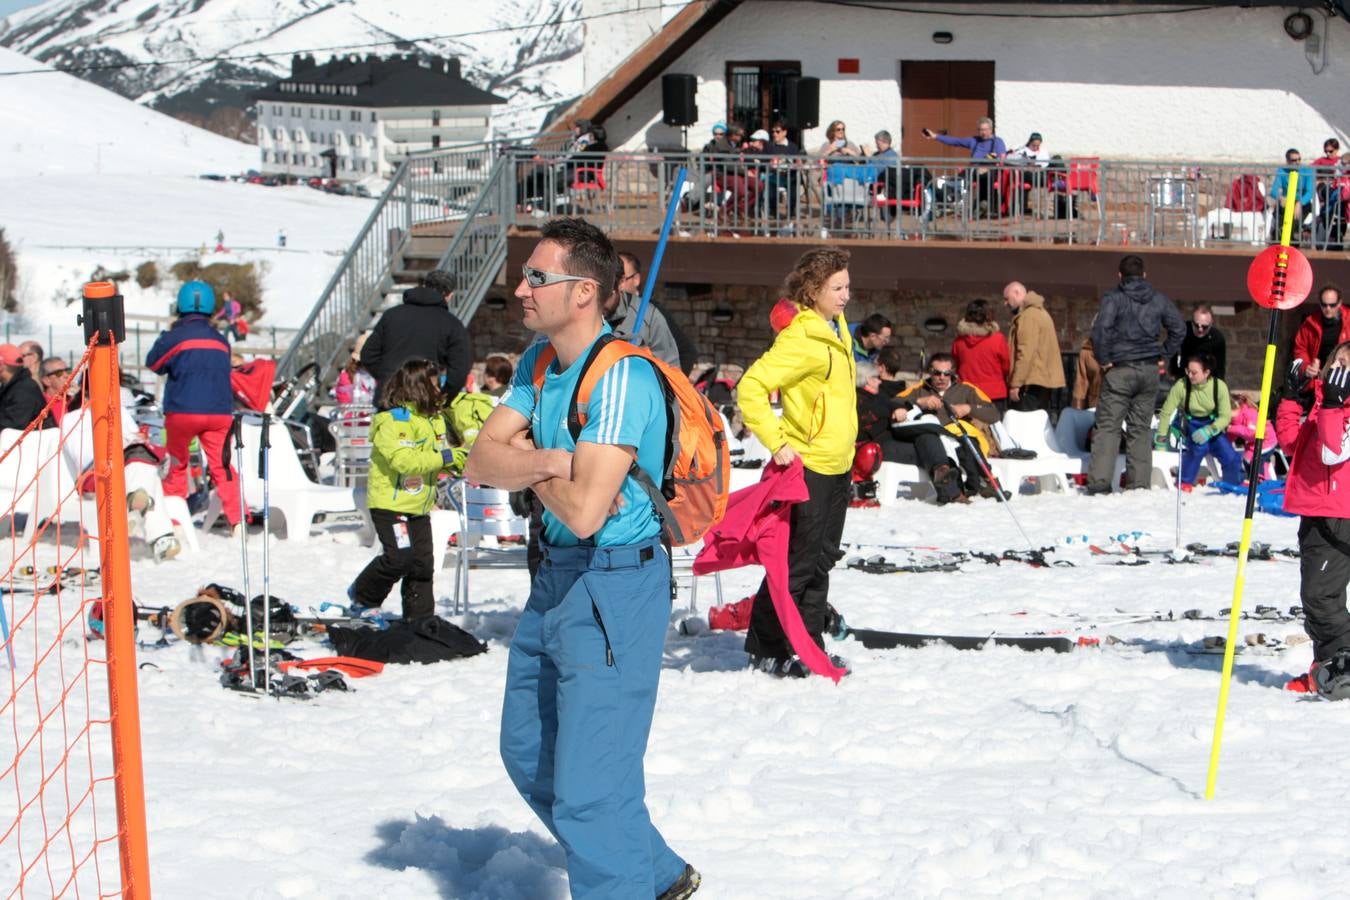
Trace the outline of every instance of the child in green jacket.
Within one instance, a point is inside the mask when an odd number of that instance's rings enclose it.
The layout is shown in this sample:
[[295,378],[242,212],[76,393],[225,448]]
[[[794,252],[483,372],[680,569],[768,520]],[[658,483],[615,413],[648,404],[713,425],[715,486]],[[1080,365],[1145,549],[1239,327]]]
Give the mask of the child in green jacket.
[[371,518],[384,552],[367,565],[348,590],[354,615],[368,608],[381,606],[393,585],[401,579],[403,618],[414,619],[434,614],[433,581],[435,558],[429,513],[435,501],[438,476],[452,465],[441,408],[440,372],[434,363],[416,358],[405,363],[386,383],[383,399],[388,409],[375,415],[371,425],[371,452],[367,497]]

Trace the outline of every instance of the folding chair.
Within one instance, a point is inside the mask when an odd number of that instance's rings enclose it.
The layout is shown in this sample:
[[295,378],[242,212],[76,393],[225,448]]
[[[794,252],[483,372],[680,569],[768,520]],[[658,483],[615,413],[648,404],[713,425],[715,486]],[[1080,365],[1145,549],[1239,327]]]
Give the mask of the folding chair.
[[358,488],[365,485],[369,469],[372,445],[369,436],[370,423],[375,411],[374,406],[352,404],[337,406],[328,427],[335,440],[334,483],[343,487]]
[[[462,479],[451,486],[450,495],[458,509],[459,521],[454,598],[454,610],[457,615],[462,610],[467,613],[470,593],[470,570],[477,568],[527,568],[528,519],[517,515],[511,508],[509,491],[494,488],[474,486]],[[482,546],[480,542],[483,537],[499,537],[512,536],[524,539],[519,546],[506,548]]]

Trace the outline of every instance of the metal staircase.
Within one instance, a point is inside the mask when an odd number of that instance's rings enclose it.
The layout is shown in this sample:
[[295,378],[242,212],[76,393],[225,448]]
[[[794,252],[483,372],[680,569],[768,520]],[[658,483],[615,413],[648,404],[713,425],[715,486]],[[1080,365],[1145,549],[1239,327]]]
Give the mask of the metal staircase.
[[313,405],[320,392],[333,383],[357,336],[368,327],[390,294],[416,278],[430,258],[428,248],[450,240],[435,266],[454,272],[460,280],[452,311],[467,325],[506,259],[506,231],[515,205],[512,158],[502,156],[497,143],[480,143],[414,154],[402,162],[278,365],[277,377],[292,383],[276,405],[286,414]]

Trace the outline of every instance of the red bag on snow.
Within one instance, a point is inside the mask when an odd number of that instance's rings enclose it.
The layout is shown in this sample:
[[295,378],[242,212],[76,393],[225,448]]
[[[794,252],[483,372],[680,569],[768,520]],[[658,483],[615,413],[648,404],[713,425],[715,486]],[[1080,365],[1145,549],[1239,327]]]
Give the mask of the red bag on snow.
[[709,608],[708,615],[709,628],[713,630],[740,631],[748,630],[750,624],[754,598],[751,596],[738,601],[720,606],[713,606]]

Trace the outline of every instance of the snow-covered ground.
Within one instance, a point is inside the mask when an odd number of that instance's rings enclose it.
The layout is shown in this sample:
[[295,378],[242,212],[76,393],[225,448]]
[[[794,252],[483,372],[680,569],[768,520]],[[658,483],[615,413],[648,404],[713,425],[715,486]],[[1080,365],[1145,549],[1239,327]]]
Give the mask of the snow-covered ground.
[[[257,149],[192,127],[63,73],[8,79],[0,101],[0,225],[19,259],[19,314],[4,318],[9,338],[34,337],[46,343],[50,326],[54,353],[64,354],[82,344],[74,319],[78,309],[66,305],[98,266],[109,272],[132,271],[143,262],[155,261],[163,280],[158,288],[140,289],[132,279],[121,286],[130,313],[162,315],[170,309],[178,284],[167,271],[181,260],[252,262],[264,267],[264,326],[294,327],[303,321],[373,206],[372,200],[326,194],[303,186],[273,187],[198,179],[198,174],[238,174],[256,165]],[[34,67],[39,64],[0,47],[0,69]],[[216,234],[223,233],[228,253],[215,254]],[[285,230],[287,247],[277,248],[278,231]]]
[[[1226,632],[1225,622],[1110,623],[1112,611],[1218,610],[1231,604],[1234,560],[1132,567],[1101,564],[1064,537],[1144,531],[1143,546],[1173,548],[1174,494],[1156,491],[1134,495],[1018,497],[1011,506],[1036,544],[1055,544],[1073,567],[967,564],[953,574],[878,575],[835,569],[830,599],[857,627],[969,633],[1054,631],[1134,642],[1059,655],[1006,649],[866,651],[852,641],[831,644],[854,668],[844,682],[775,680],[746,670],[739,634],[680,637],[672,628],[647,762],[648,804],[664,834],[706,877],[699,898],[1092,897],[1324,897],[1342,894],[1350,870],[1335,821],[1350,797],[1338,760],[1350,706],[1302,699],[1279,688],[1311,662],[1306,643],[1278,654],[1244,652],[1236,662],[1216,801],[1202,800],[1223,657],[1191,654],[1168,644]],[[141,702],[154,888],[165,897],[553,898],[567,894],[562,854],[517,797],[497,758],[497,730],[509,635],[528,590],[524,571],[475,575],[472,612],[458,621],[491,643],[490,653],[470,660],[425,667],[396,667],[309,702],[256,700],[220,688],[214,648],[198,658],[183,644],[141,652]],[[888,509],[850,511],[845,540],[995,551],[1024,546],[1006,510],[985,499],[963,509],[908,502]],[[272,590],[300,608],[341,598],[371,551],[318,536],[310,545],[271,544]],[[135,562],[134,591],[143,605],[175,604],[206,582],[241,583],[237,544],[205,534],[200,555],[163,564]],[[1199,492],[1185,500],[1183,539],[1219,545],[1239,537],[1243,500]],[[1243,605],[1298,603],[1298,564],[1252,561]],[[1278,547],[1295,546],[1296,521],[1259,514],[1253,535]],[[724,577],[727,600],[747,595],[759,580],[757,570]],[[1243,623],[1242,633],[1294,634],[1299,625]],[[438,574],[438,595],[450,594],[453,570]],[[253,540],[253,586],[257,590],[261,547]],[[712,580],[702,580],[701,607],[711,602]],[[329,652],[309,643],[304,656]]]

